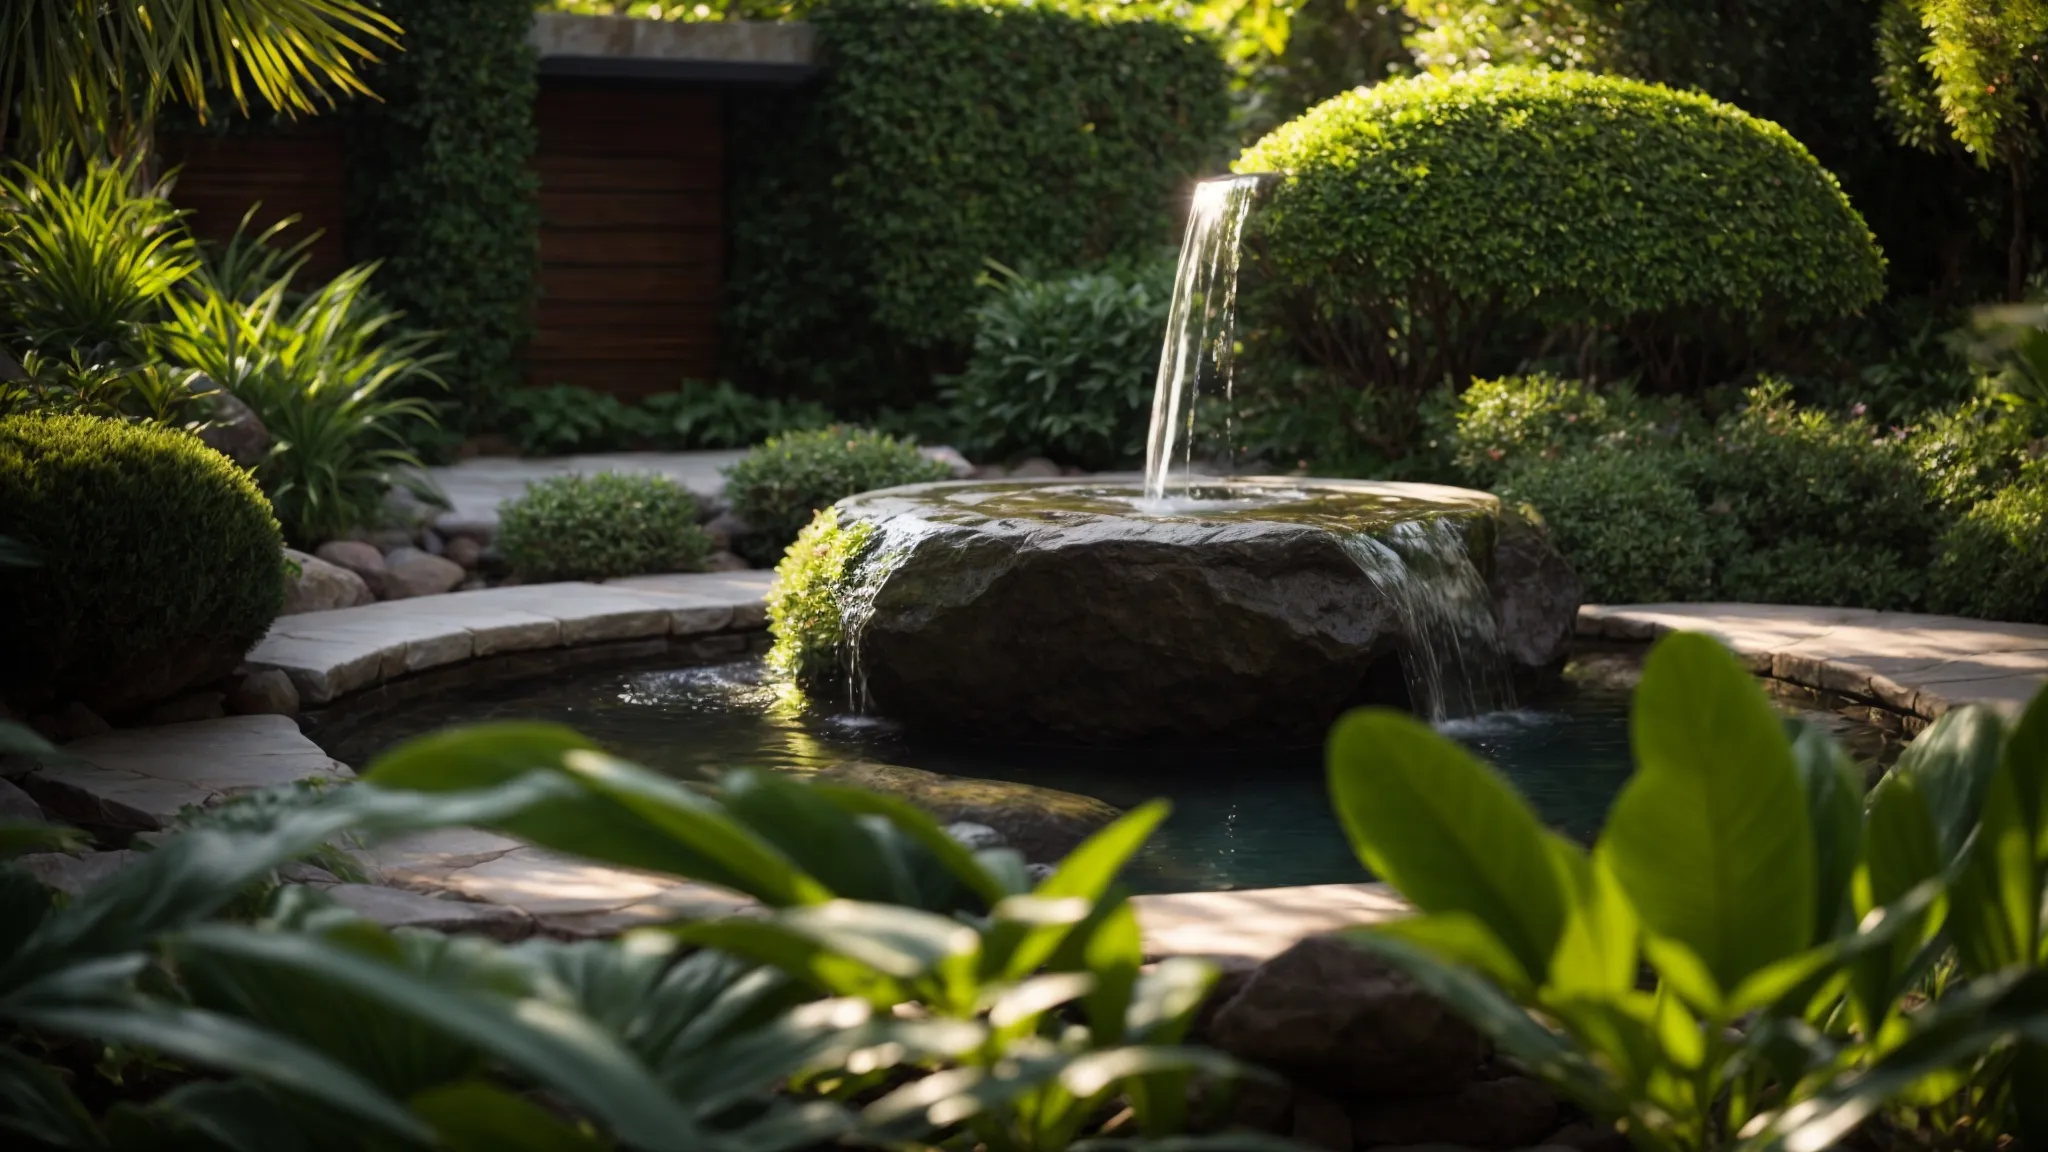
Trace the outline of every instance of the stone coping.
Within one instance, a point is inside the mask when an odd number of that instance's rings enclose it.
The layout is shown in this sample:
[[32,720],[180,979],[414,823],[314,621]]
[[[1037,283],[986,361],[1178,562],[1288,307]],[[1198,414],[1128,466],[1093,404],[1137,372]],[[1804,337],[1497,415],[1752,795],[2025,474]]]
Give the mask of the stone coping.
[[291,678],[304,705],[316,707],[404,676],[490,656],[658,637],[685,637],[760,630],[766,626],[765,596],[774,574],[762,571],[632,577],[600,584],[572,582],[490,588],[280,617],[244,660],[249,670],[278,669]]
[[815,60],[815,35],[810,25],[800,22],[738,21],[692,22],[654,20],[635,17],[537,12],[527,40],[541,57],[596,57],[810,66]]
[[1646,641],[1676,629],[1714,634],[1741,656],[1753,672],[1816,691],[1840,695],[1908,718],[1916,728],[1963,704],[1983,704],[2010,718],[2017,716],[2048,681],[2048,626],[1869,610],[1728,603],[1703,604],[1587,605],[1579,610],[1578,635],[1594,639]]

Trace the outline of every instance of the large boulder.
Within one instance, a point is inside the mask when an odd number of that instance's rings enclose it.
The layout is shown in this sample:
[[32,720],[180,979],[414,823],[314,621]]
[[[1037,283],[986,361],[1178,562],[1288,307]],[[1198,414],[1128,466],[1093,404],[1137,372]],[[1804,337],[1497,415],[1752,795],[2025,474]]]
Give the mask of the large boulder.
[[1360,948],[1332,938],[1311,937],[1257,967],[1207,1018],[1203,1031],[1206,1042],[1237,1057],[1279,1072],[1303,1087],[1338,1099],[1445,1096],[1459,1092],[1474,1080],[1490,1049],[1484,1038],[1402,974]]
[[198,433],[202,442],[245,468],[254,468],[266,459],[272,446],[272,437],[256,412],[243,401],[223,389],[213,388],[208,380],[201,402],[206,408],[206,422]]
[[1511,663],[1522,668],[1548,668],[1560,665],[1569,653],[1576,626],[1577,611],[1583,595],[1583,586],[1567,559],[1553,546],[1541,521],[1525,508],[1503,509],[1494,549],[1491,588],[1495,601],[1503,648]]
[[[1577,607],[1575,583],[1530,590],[1525,583],[1569,580],[1569,567],[1537,562],[1549,545],[1538,533],[1516,535],[1517,563],[1489,591],[1500,505],[1488,494],[1458,489],[1363,482],[1240,482],[1197,510],[1139,513],[1114,483],[941,482],[855,496],[836,506],[843,530],[873,525],[866,558],[838,594],[849,667],[874,710],[917,727],[956,729],[994,737],[1086,741],[1318,741],[1347,707],[1376,702],[1456,714],[1459,702],[1485,695],[1468,687],[1501,680],[1501,659],[1554,658],[1544,640],[1568,631]],[[1514,605],[1514,626],[1535,639],[1504,651],[1490,597]],[[1274,495],[1262,507],[1243,500],[1247,488]]]
[[1094,832],[1114,821],[1121,814],[1117,808],[1094,798],[1021,783],[952,777],[913,768],[868,762],[853,762],[820,771],[818,778],[897,796],[947,823],[968,823],[989,826],[1030,862],[1052,862],[1060,859]]

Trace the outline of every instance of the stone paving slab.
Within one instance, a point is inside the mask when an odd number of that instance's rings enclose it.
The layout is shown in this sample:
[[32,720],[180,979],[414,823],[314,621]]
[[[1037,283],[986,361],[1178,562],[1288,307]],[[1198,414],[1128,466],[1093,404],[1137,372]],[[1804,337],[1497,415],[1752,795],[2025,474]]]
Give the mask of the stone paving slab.
[[2048,681],[2048,626],[1867,610],[1742,604],[1650,604],[1582,607],[1578,624],[1580,636],[1622,640],[1647,640],[1672,630],[1704,631],[1722,638],[1758,673],[1809,688],[1856,697],[1927,722],[1964,703],[1979,703],[2015,717]]
[[407,674],[496,654],[645,638],[765,628],[765,598],[772,572],[682,574],[636,578],[644,583],[597,584],[576,582],[498,587],[280,617],[244,661],[248,669],[281,669],[291,678],[304,703],[315,706]]
[[675,453],[624,453],[533,459],[502,457],[481,457],[427,470],[430,479],[448,499],[451,507],[436,518],[437,525],[453,533],[489,534],[495,531],[500,505],[521,495],[533,481],[571,474],[593,475],[605,472],[666,475],[706,502],[721,500],[724,470],[746,454],[742,449]]
[[18,782],[53,819],[89,826],[151,832],[168,826],[184,806],[209,806],[235,793],[283,785],[310,778],[349,779],[352,774],[304,736],[292,718],[270,715],[232,717],[159,727],[121,730],[64,745],[62,760],[33,766]]
[[1377,882],[1304,886],[1272,889],[1143,895],[1132,898],[1148,959],[1180,954],[1259,962],[1278,954],[1305,937],[1383,921],[1408,914],[1410,906],[1388,886]]

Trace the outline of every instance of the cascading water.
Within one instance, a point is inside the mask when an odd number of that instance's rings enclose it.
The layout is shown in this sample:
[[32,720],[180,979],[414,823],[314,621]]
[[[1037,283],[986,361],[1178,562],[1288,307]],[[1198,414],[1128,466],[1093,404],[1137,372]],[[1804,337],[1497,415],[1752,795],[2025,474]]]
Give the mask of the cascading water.
[[1181,464],[1180,490],[1188,488],[1197,397],[1205,380],[1221,381],[1227,395],[1231,387],[1236,293],[1243,226],[1265,176],[1248,174],[1197,183],[1178,265],[1157,378],[1147,447],[1144,494],[1147,501],[1165,501],[1174,464]]
[[[1341,534],[1345,548],[1395,608],[1408,640],[1403,665],[1415,706],[1434,721],[1513,707],[1514,702],[1489,591],[1472,560],[1462,532],[1445,519],[1398,525],[1384,540],[1369,534]],[[1144,498],[1149,511],[1188,511],[1196,406],[1205,385],[1220,384],[1227,404],[1233,384],[1235,308],[1243,228],[1261,188],[1274,176],[1256,173],[1204,181],[1196,186],[1180,258],[1155,388],[1144,479]],[[1170,489],[1183,498],[1169,503]]]
[[1463,529],[1450,518],[1441,518],[1397,524],[1380,536],[1360,532],[1339,537],[1347,551],[1392,606],[1408,641],[1401,660],[1413,708],[1427,720],[1440,721],[1511,709],[1515,703],[1505,653],[1494,614],[1491,591],[1473,563]]

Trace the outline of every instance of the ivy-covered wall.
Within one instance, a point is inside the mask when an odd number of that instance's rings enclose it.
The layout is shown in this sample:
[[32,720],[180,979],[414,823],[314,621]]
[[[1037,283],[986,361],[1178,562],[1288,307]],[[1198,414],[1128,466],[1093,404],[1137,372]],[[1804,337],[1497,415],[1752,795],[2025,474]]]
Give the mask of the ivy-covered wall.
[[846,410],[927,399],[934,373],[956,370],[964,357],[985,260],[1046,271],[1152,252],[1174,241],[1189,177],[1223,171],[1228,103],[1226,74],[1215,43],[1171,24],[1077,16],[1012,2],[974,3],[952,0],[833,0],[810,13],[826,74],[819,86],[791,98],[744,103],[733,135],[732,266],[727,285],[725,360],[749,386],[804,394]]
[[530,334],[538,265],[537,181],[529,167],[537,139],[533,121],[538,65],[526,39],[533,15],[533,0],[380,0],[379,7],[403,28],[402,51],[367,77],[380,100],[355,102],[350,129],[351,208],[350,240],[356,259],[383,259],[375,284],[414,326],[440,331],[447,359],[437,367],[450,390],[438,399],[450,430],[468,430],[495,415],[498,399],[518,382],[520,352]]

